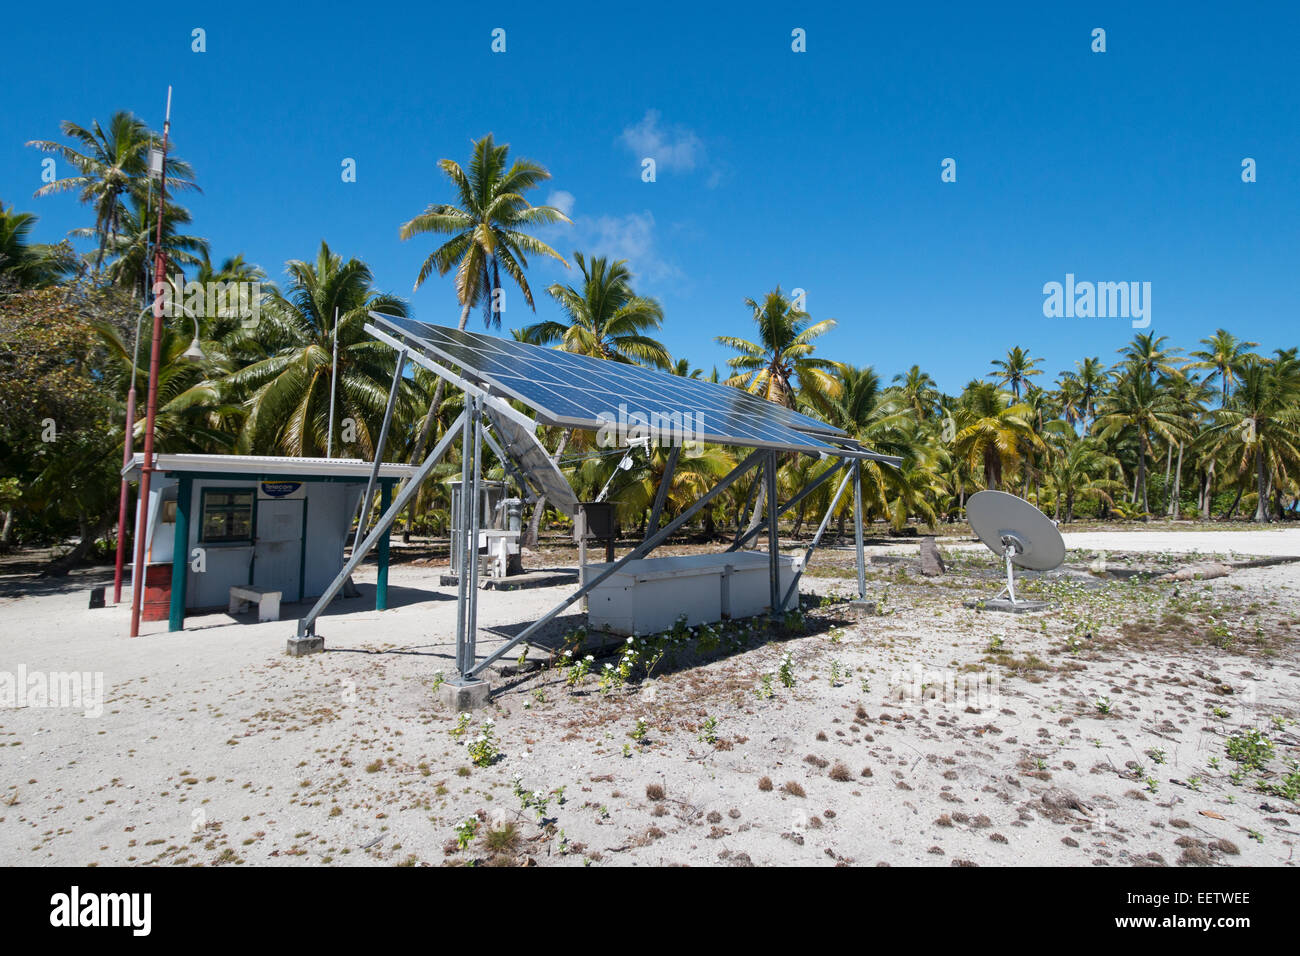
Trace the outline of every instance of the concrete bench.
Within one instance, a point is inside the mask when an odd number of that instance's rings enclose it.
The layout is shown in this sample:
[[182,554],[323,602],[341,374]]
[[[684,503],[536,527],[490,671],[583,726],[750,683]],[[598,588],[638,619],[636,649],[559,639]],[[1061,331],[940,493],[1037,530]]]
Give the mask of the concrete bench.
[[280,620],[280,606],[282,591],[272,590],[250,586],[231,586],[228,611],[232,615],[243,613],[251,601],[258,604],[258,622],[275,621]]

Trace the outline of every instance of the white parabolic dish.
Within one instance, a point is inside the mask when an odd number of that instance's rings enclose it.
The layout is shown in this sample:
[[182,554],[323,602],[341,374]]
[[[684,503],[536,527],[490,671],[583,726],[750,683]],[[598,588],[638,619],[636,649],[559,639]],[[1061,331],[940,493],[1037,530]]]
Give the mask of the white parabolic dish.
[[1060,566],[1065,556],[1065,546],[1061,535],[1054,522],[1027,501],[1006,492],[987,490],[976,493],[967,502],[967,517],[972,528],[983,543],[999,557],[1005,555],[1004,538],[1014,539],[1017,549],[1011,556],[1011,561],[1017,566],[1031,570],[1047,571]]

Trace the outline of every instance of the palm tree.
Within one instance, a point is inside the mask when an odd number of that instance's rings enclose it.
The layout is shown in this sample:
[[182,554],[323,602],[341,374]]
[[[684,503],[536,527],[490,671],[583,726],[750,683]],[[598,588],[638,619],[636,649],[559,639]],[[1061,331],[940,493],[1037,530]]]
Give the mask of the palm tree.
[[[548,256],[568,265],[554,249],[524,230],[570,220],[554,206],[532,206],[523,195],[551,177],[545,167],[526,159],[517,159],[507,167],[509,144],[496,145],[491,133],[474,143],[468,174],[455,160],[441,159],[438,165],[454,187],[458,204],[432,203],[423,212],[401,226],[400,235],[403,240],[426,234],[451,236],[426,258],[414,283],[417,290],[434,271],[443,276],[455,268],[455,289],[461,308],[458,329],[464,330],[472,307],[482,304],[486,326],[499,326],[501,309],[495,294],[502,288],[500,272],[504,271],[519,288],[529,308],[535,310],[533,295],[524,272],[529,254]],[[421,459],[446,385],[440,378],[410,459]]]
[[[745,389],[770,401],[794,408],[801,400],[815,406],[823,406],[840,395],[842,387],[835,374],[841,368],[838,362],[814,357],[814,340],[830,331],[837,323],[833,318],[812,323],[809,315],[784,295],[779,285],[760,302],[749,297],[745,301],[759,330],[758,343],[734,336],[717,336],[715,341],[740,353],[726,362],[733,372],[724,384]],[[766,483],[760,483],[750,520],[750,531],[760,523],[766,500]]]
[[[1177,441],[1177,458],[1174,464],[1172,445],[1167,451],[1167,460],[1165,485],[1167,494],[1166,515],[1172,519],[1179,518],[1185,446],[1197,440],[1204,417],[1204,411],[1212,394],[1205,380],[1199,380],[1181,373],[1165,381],[1181,410],[1186,428],[1186,437]],[[1173,477],[1170,485],[1170,473]]]
[[662,328],[663,310],[656,300],[634,294],[631,285],[632,275],[624,259],[610,263],[603,257],[592,257],[589,263],[581,252],[574,252],[574,258],[584,278],[580,288],[553,283],[546,291],[556,301],[567,318],[567,322],[547,320],[522,329],[521,341],[537,345],[559,344],[564,351],[612,361],[667,368],[672,364],[667,348],[645,332]]
[[[372,457],[390,386],[395,360],[394,352],[363,332],[369,310],[405,317],[408,308],[403,300],[371,289],[372,275],[368,267],[358,259],[343,260],[322,242],[315,264],[293,259],[285,267],[291,281],[285,293],[274,289],[263,306],[256,328],[233,330],[223,344],[232,354],[260,348],[266,356],[224,376],[218,383],[221,393],[242,400],[248,411],[239,436],[239,447],[242,452],[279,453],[297,456],[323,455],[329,443],[330,398],[334,342],[338,340],[338,365],[336,431],[341,433],[345,419],[353,422],[357,449],[366,457]],[[409,379],[399,389],[398,417],[413,415],[420,396]],[[334,447],[345,447],[341,434],[334,434]]]
[[1095,415],[1097,399],[1105,389],[1109,380],[1109,375],[1102,365],[1100,357],[1088,357],[1081,362],[1075,361],[1076,370],[1063,372],[1060,377],[1062,398],[1069,402],[1066,417],[1072,423],[1077,420],[1087,429],[1090,421]]
[[6,276],[19,288],[42,288],[56,283],[72,269],[72,260],[66,249],[30,242],[29,237],[37,218],[34,214],[15,212],[12,206],[7,207],[0,201],[0,276]]
[[1199,341],[1207,348],[1191,352],[1190,357],[1195,360],[1187,364],[1188,369],[1207,370],[1206,382],[1218,378],[1221,385],[1221,407],[1226,406],[1232,384],[1247,357],[1251,354],[1249,350],[1257,346],[1257,342],[1241,341],[1224,329],[1218,329],[1212,336]]
[[1175,358],[1183,349],[1166,347],[1164,343],[1168,340],[1168,336],[1156,337],[1154,333],[1137,333],[1131,343],[1116,351],[1123,357],[1122,366],[1139,371],[1149,380],[1157,375],[1172,375],[1179,370],[1183,360]]
[[[932,500],[947,486],[936,473],[938,464],[946,455],[929,441],[912,403],[900,389],[880,390],[878,377],[873,369],[842,365],[839,371],[840,385],[838,397],[807,402],[807,411],[820,414],[828,421],[873,450],[900,457],[904,460],[898,469],[872,461],[862,461],[864,518],[873,514],[887,516],[895,527],[902,527],[910,516],[917,515],[932,523],[935,516]],[[850,502],[845,498],[838,509],[839,533],[843,537],[846,516],[851,513]],[[830,488],[824,486],[824,493],[812,498],[812,504],[829,504]],[[819,468],[809,470],[809,478],[819,472]]]
[[[155,284],[152,272],[154,265],[153,255],[157,240],[157,205],[148,203],[144,196],[134,197],[119,213],[117,228],[100,247],[101,255],[105,253],[116,258],[104,272],[105,277],[115,285],[130,291],[134,297],[142,301]],[[178,226],[187,226],[193,220],[188,210],[174,203],[167,203],[163,220],[162,241],[168,264],[179,267],[196,266],[202,263],[208,252],[207,241],[199,237],[178,233]],[[87,227],[72,230],[71,235],[78,238],[95,236],[96,230]]]
[[998,385],[1010,384],[1014,398],[1018,402],[1021,396],[1021,388],[1031,376],[1042,375],[1042,370],[1035,368],[1043,359],[1031,358],[1028,352],[1016,346],[1009,350],[1005,360],[995,360],[991,363],[995,370],[988,377],[993,378]]
[[[604,257],[592,257],[589,262],[579,251],[573,254],[585,280],[580,287],[552,284],[547,290],[567,317],[568,323],[550,320],[526,327],[517,334],[518,340],[537,345],[557,344],[562,350],[595,358],[629,364],[643,364],[666,369],[671,363],[667,347],[645,333],[662,327],[663,310],[654,299],[636,295],[631,286],[632,276],[624,259],[610,264]],[[545,501],[544,496],[534,507],[526,543],[536,542]],[[568,428],[561,437],[554,456],[558,461],[572,437],[573,430]]]
[[704,380],[705,374],[703,369],[691,365],[689,359],[685,358],[679,358],[670,364],[667,370],[674,375],[699,380]]
[[1271,489],[1282,485],[1300,466],[1300,363],[1282,354],[1277,361],[1248,357],[1239,365],[1238,384],[1229,406],[1218,411],[1206,432],[1214,451],[1236,461],[1238,473],[1243,475],[1252,469],[1255,474],[1257,499],[1254,521],[1269,521],[1268,499]]
[[838,397],[840,386],[834,374],[840,363],[812,356],[816,346],[812,343],[837,325],[833,318],[810,324],[810,315],[795,306],[778,286],[759,303],[751,298],[745,300],[759,329],[759,343],[732,336],[717,336],[716,341],[740,353],[726,363],[735,371],[725,384],[743,388],[768,400],[794,408],[799,389],[812,401]]
[[1147,459],[1152,453],[1153,437],[1169,444],[1188,439],[1189,430],[1181,403],[1164,382],[1152,380],[1145,365],[1138,363],[1119,379],[1115,389],[1103,400],[1102,413],[1096,423],[1099,435],[1104,438],[1116,438],[1130,434],[1136,436],[1137,444],[1134,503],[1140,502],[1142,513],[1151,512],[1147,490]]
[[934,415],[938,407],[939,391],[933,378],[914,364],[908,371],[894,376],[893,382],[898,383],[900,392],[906,404],[913,410],[920,421],[925,421]]
[[1100,440],[1091,436],[1071,442],[1057,459],[1052,471],[1056,497],[1056,516],[1061,519],[1064,508],[1063,520],[1068,523],[1074,520],[1075,499],[1084,498],[1101,501],[1111,508],[1115,507],[1114,494],[1124,491],[1123,483],[1110,477],[1119,471],[1120,463],[1115,457],[1107,454]]
[[1040,450],[1043,446],[1031,423],[1032,410],[1026,405],[1016,402],[1011,392],[1001,391],[992,383],[975,380],[968,384],[953,415],[956,429],[953,445],[954,453],[966,459],[972,471],[982,467],[986,489],[1000,490],[1005,478],[1020,462],[1023,451],[1027,449]]
[[[219,265],[212,262],[206,247],[201,250],[201,261],[197,264],[194,280],[206,288],[215,283],[243,283],[251,286],[255,283],[269,285],[266,275],[260,266],[245,261],[242,253],[222,260]],[[227,314],[220,314],[209,300],[205,327],[208,335],[215,340],[222,340],[244,321],[244,317],[233,313],[229,306]]]
[[[75,169],[77,174],[47,184],[36,191],[37,197],[72,190],[79,191],[81,202],[91,205],[95,212],[94,233],[100,238],[94,269],[100,270],[111,236],[116,235],[129,198],[142,198],[148,193],[148,149],[158,138],[143,122],[127,111],[117,111],[111,118],[106,129],[93,120],[89,129],[68,121],[60,124],[63,135],[73,140],[73,146],[47,140],[32,140],[27,145],[58,156]],[[165,172],[168,192],[197,188],[189,164],[168,153]]]

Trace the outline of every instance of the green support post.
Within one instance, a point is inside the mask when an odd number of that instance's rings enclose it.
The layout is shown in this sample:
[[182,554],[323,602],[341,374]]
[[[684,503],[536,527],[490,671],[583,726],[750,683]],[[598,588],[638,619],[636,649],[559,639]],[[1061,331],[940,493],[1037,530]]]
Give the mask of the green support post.
[[188,552],[192,491],[192,478],[183,475],[179,481],[174,535],[170,598],[169,631],[175,632],[183,629],[187,592]]
[[[386,527],[377,545],[377,557],[378,565],[376,595],[376,610],[386,610],[388,593],[389,553],[389,529]],[[392,480],[381,481],[381,514],[386,512],[391,503],[392,491]]]

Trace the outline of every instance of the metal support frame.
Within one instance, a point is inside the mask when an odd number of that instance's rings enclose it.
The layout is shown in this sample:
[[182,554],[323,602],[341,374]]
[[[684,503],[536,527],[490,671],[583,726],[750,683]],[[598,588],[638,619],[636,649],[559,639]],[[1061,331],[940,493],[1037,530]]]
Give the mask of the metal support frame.
[[780,507],[777,498],[777,452],[768,450],[765,469],[767,526],[768,531],[769,575],[769,586],[770,598],[769,613],[772,618],[778,617],[781,612],[779,575],[780,567],[779,526]]
[[1019,545],[1014,537],[1003,536],[1001,540],[1006,573],[1006,587],[999,593],[998,599],[1005,595],[1011,604],[1015,606],[1018,602],[1015,595],[1014,582],[1014,570],[1013,559],[1015,555],[1019,553]]
[[462,462],[460,531],[457,544],[459,556],[458,595],[456,641],[456,661],[457,675],[451,682],[463,682],[475,658],[478,569],[478,545],[481,506],[479,498],[482,438],[482,402],[480,396],[470,396],[462,427]]
[[[777,513],[778,519],[802,501],[829,479],[840,469],[844,467],[847,462],[843,459],[839,459],[837,463],[812,480],[792,498],[785,504],[780,507]],[[766,519],[752,529],[745,532],[728,548],[728,553],[737,550],[749,540],[764,531],[767,523]]]
[[[633,560],[650,553],[744,475],[759,467],[766,490],[766,519],[738,536],[728,551],[735,551],[766,528],[770,561],[770,613],[775,617],[797,588],[802,566],[782,599],[779,577],[780,565],[779,519],[842,469],[849,466],[805,556],[804,567],[822,538],[851,478],[854,484],[859,597],[866,595],[862,534],[860,461],[842,456],[783,505],[777,501],[777,449],[756,449],[694,503],[662,528],[658,527],[682,446],[672,446],[655,498],[645,539],[628,553],[579,586],[577,590],[481,660],[477,660],[478,544],[481,514],[482,448],[485,442],[509,470],[515,471],[503,448],[486,429],[502,414],[534,431],[537,423],[479,384],[457,374],[410,347],[406,342],[368,324],[365,331],[397,350],[399,355],[352,554],[342,570],[298,625],[298,637],[315,636],[315,622],[357,566],[385,535],[460,433],[462,448],[460,522],[452,547],[459,555],[456,643],[456,675],[449,683],[462,685],[474,682],[479,674]],[[426,368],[464,393],[465,409],[393,500],[386,507],[372,529],[367,530],[368,504],[371,500],[404,367],[408,359]],[[760,486],[756,479],[745,510],[748,520]],[[522,490],[527,491],[526,481],[516,474]]]
[[672,445],[668,457],[665,468],[658,487],[646,533],[646,538],[658,530],[658,529],[668,489],[671,483],[681,450],[681,445]]
[[461,426],[466,415],[463,411],[461,415],[447,431],[366,537],[359,548],[354,548],[352,555],[337,576],[325,590],[312,608],[298,623],[297,634],[300,638],[315,634],[315,621],[342,587],[345,581],[388,529],[444,455],[454,439],[456,430]]
[[463,676],[472,678],[533,634],[564,610],[585,596],[594,588],[629,562],[650,552],[730,486],[736,480],[761,462],[768,453],[763,450],[753,452],[704,495],[661,530],[646,539],[626,555],[611,564],[603,571],[584,584],[574,593],[475,665]]
[[831,519],[849,482],[854,476],[856,468],[845,473],[833,498],[810,544],[806,550],[802,565],[794,572],[794,577],[781,602],[783,608],[796,590],[805,568],[812,555],[829,525]]
[[854,502],[854,527],[859,601],[864,600],[866,596],[865,573],[865,558],[863,536],[862,500],[861,477],[861,460],[853,462]]
[[360,513],[353,545],[354,554],[363,539],[368,522],[379,471],[382,464],[390,425],[393,415],[408,352],[402,348],[397,355],[394,373],[386,408],[374,454],[372,466],[360,507]]
[[745,532],[744,527],[749,521],[755,503],[759,488],[762,484],[761,475],[758,475],[751,487],[738,522],[736,535],[732,546],[728,548],[728,552],[738,550],[742,545],[746,541],[761,529],[761,525]]

